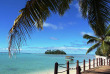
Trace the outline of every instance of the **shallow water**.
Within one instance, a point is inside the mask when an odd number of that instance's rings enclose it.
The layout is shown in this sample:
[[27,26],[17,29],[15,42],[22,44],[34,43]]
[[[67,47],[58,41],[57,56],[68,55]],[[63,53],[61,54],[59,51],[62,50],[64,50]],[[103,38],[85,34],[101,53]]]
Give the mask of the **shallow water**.
[[[75,55],[77,54],[60,55],[55,55],[39,54],[28,54],[22,53],[14,55],[12,58],[9,58],[8,54],[6,53],[0,53],[0,74],[28,74],[26,73],[30,74],[28,73],[33,74],[35,72],[37,73],[35,74],[40,74],[40,72],[44,71],[48,71],[50,70],[54,72],[54,66],[55,62],[59,62],[57,63],[62,64],[66,63],[65,56],[74,56],[74,60],[69,62],[73,63],[77,61],[75,60],[79,60],[79,62],[81,62],[85,59],[88,60],[89,58],[92,59],[94,58],[94,55],[87,55],[79,54]],[[72,65],[69,67],[74,67],[76,64]]]

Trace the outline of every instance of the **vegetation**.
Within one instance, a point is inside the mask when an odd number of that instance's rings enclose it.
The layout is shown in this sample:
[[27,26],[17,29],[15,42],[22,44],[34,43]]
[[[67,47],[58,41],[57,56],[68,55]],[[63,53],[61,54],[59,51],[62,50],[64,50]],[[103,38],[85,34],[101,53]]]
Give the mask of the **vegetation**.
[[95,53],[96,55],[105,56],[109,56],[110,52],[110,49],[107,50],[106,55],[103,54],[100,48],[97,48],[97,51]]
[[110,0],[79,0],[79,3],[81,11],[83,17],[88,19],[88,22],[90,26],[94,32],[96,36],[100,37],[104,37],[103,36],[105,33],[105,31],[104,31],[107,26],[107,24],[110,24],[108,23],[110,20],[109,21],[110,17]]
[[100,48],[97,48],[97,51],[94,53],[97,55],[104,56],[103,53],[102,53]]
[[[100,36],[95,35],[97,36],[96,37],[85,34],[83,37],[83,38],[88,39],[88,40],[87,44],[92,43],[96,43],[88,49],[86,54],[93,50],[93,49],[97,48],[96,54],[108,56],[108,55],[110,52],[107,51],[110,51],[110,25],[106,28],[106,27],[102,29],[104,29],[103,32],[104,34]],[[97,32],[96,31],[96,33],[97,33]]]
[[86,34],[82,37],[89,40],[88,41],[87,44],[92,43],[96,43],[88,49],[86,53],[86,54],[92,51],[92,50],[97,48],[97,52],[95,53],[101,52],[100,56],[101,55],[106,55],[107,57],[108,53],[107,50],[108,52],[110,48],[109,44],[110,46],[110,29],[108,23],[109,25],[110,14],[110,10],[109,12],[110,8],[110,1],[108,0],[80,0],[80,2],[79,2],[82,14],[83,17],[88,19],[88,22],[94,32],[95,36],[91,36]]
[[[28,0],[24,8],[19,11],[21,14],[18,16],[14,22],[14,23],[12,27],[9,32],[9,49],[8,47],[9,53],[13,48],[16,49],[20,49],[20,46],[24,43],[22,42],[26,42],[27,35],[28,36],[30,37],[30,33],[31,33],[33,29],[37,28],[39,29],[43,29],[43,22],[46,21],[47,17],[49,17],[51,13],[51,11],[55,13],[58,13],[59,15],[63,15],[66,10],[69,9],[69,4],[73,1],[71,0]],[[78,0],[79,2],[80,7],[81,11],[83,17],[88,19],[88,21],[91,27],[94,31],[97,36],[102,38],[105,33],[104,30],[110,18],[110,1],[108,0]],[[98,43],[97,45],[99,45]]]
[[62,50],[48,50],[44,53],[47,54],[67,54]]
[[73,0],[28,0],[24,8],[19,11],[21,14],[16,18],[12,27],[9,32],[9,48],[8,46],[9,54],[10,54],[11,49],[20,49],[20,48],[23,44],[25,41],[26,43],[27,35],[30,39],[30,34],[32,31],[32,30],[37,28],[41,30],[42,28],[43,30],[43,22],[45,22],[47,18],[51,15],[51,12],[56,13],[57,13],[62,16],[65,12],[66,10],[70,8],[69,5],[72,1]]

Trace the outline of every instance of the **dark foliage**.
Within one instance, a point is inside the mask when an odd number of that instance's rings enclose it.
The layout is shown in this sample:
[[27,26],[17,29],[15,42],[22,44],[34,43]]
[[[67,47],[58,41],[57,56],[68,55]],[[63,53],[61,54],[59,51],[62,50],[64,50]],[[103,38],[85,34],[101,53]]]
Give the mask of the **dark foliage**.
[[48,50],[44,53],[47,54],[67,54],[62,50]]
[[20,49],[20,48],[23,44],[24,43],[25,43],[28,36],[30,39],[30,35],[33,29],[41,29],[39,30],[43,29],[43,24],[46,20],[51,14],[51,12],[56,13],[57,13],[62,16],[65,12],[66,10],[70,8],[69,4],[73,1],[71,0],[28,0],[24,8],[19,11],[21,14],[16,18],[12,27],[9,32],[9,51],[10,53],[11,49]]

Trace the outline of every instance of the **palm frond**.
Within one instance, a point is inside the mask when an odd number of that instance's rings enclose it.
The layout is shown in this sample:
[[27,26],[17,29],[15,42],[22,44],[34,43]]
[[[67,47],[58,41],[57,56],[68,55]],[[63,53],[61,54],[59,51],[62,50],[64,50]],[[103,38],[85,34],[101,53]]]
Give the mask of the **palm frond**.
[[84,33],[83,38],[88,39],[93,39],[98,40],[98,38],[96,37],[91,36],[87,34],[85,34]]
[[94,53],[97,55],[103,56],[103,55],[102,51],[100,47],[98,47],[96,52]]
[[105,56],[106,55],[108,50],[109,50],[110,46],[110,45],[108,45],[104,40],[101,45],[102,52]]
[[105,35],[106,36],[110,36],[110,30],[108,30]]
[[106,31],[109,31],[110,29],[110,23],[107,27]]
[[105,42],[109,42],[110,44],[110,36],[106,36],[104,40]]
[[90,52],[94,49],[98,47],[99,47],[100,43],[97,43],[95,44],[88,49],[86,53],[86,54]]
[[87,18],[89,23],[91,27],[94,31],[95,35],[99,36],[99,37],[104,35],[106,27],[106,25],[109,23],[110,19],[109,21],[110,17],[110,0],[79,0],[80,9],[82,13],[82,16],[85,18]]
[[108,25],[105,33],[105,36],[110,36],[110,25]]
[[90,39],[87,43],[87,44],[97,42],[99,41],[96,39]]
[[79,5],[81,9],[80,10],[82,14],[83,17],[86,18],[87,18],[88,8],[88,0],[79,0]]
[[50,16],[51,12],[58,13],[59,15],[63,15],[66,10],[69,9],[69,4],[73,1],[71,0],[30,0],[28,1],[27,2],[25,8],[24,8],[19,11],[21,14],[18,16],[14,22],[14,24],[10,30],[9,33],[9,39],[10,37],[9,46],[9,51],[11,48],[15,48],[16,46],[16,49],[20,47],[23,42],[26,41],[27,36],[30,36],[30,32],[32,32],[32,30],[36,28],[36,25],[38,29],[43,29],[43,23],[47,18],[48,17]]

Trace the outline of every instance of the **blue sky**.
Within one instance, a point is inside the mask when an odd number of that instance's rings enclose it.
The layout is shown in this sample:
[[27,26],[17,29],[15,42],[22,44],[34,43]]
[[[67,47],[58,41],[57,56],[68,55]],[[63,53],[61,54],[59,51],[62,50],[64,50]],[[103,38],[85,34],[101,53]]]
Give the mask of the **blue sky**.
[[[52,13],[50,17],[44,22],[44,26],[42,31],[39,31],[38,29],[31,34],[31,39],[27,39],[27,44],[25,45],[23,45],[21,52],[24,52],[43,53],[47,50],[50,49],[55,50],[53,49],[58,49],[66,51],[69,54],[85,54],[87,50],[91,45],[88,45],[86,44],[87,40],[83,39],[82,35],[83,36],[86,33],[91,35],[95,35],[94,34],[89,25],[86,19],[83,19],[81,16],[81,12],[80,14],[78,4],[77,2],[73,2],[70,6],[70,9],[65,12],[64,16],[59,16],[58,14],[54,14]],[[23,8],[24,7],[27,0],[1,0],[0,5],[0,52],[4,52],[9,50],[7,50],[8,46],[8,33],[14,22],[14,21],[19,14],[19,10]],[[94,52],[95,51],[91,52],[94,53]]]

